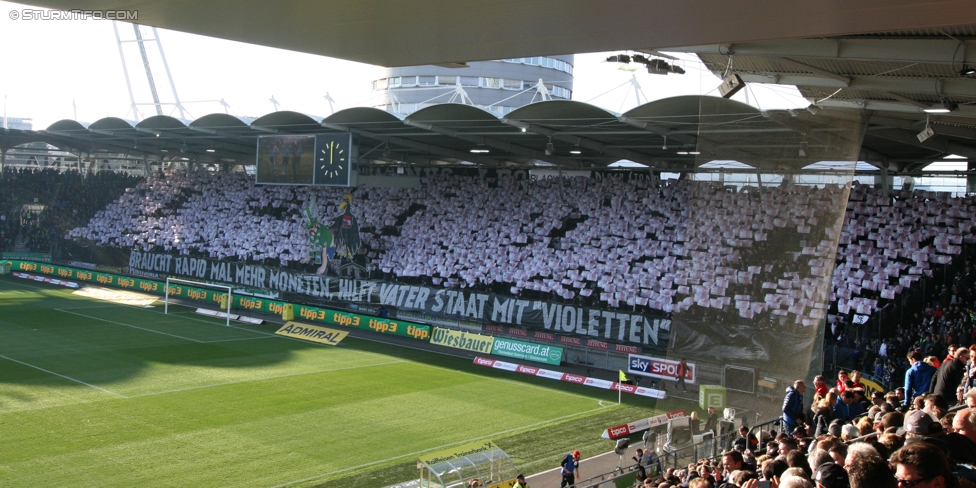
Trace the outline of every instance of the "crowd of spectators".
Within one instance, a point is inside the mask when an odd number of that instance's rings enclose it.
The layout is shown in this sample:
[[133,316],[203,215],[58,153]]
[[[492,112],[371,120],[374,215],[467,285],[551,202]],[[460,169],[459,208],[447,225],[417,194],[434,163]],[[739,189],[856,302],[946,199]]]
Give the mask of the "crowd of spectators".
[[[243,173],[218,173],[199,171],[154,177],[129,189],[117,200],[98,212],[86,226],[73,229],[67,234],[71,238],[89,240],[99,245],[221,259],[228,259],[279,266],[293,265],[309,255],[309,238],[302,224],[301,208],[314,198],[320,206],[318,214],[328,220],[341,213],[338,207],[348,189],[304,186],[256,185],[253,178]],[[405,212],[411,203],[421,199],[419,191],[381,188],[356,189],[351,211],[357,219],[365,249],[375,248],[377,236],[396,223],[396,216]]]
[[[962,244],[973,242],[973,199],[921,191],[896,192],[888,198],[868,187],[786,185],[732,192],[713,182],[667,180],[661,184],[615,178],[514,179],[439,175],[422,178],[420,188],[336,188],[258,185],[247,174],[200,171],[156,176],[134,187],[68,236],[110,246],[294,267],[309,254],[308,239],[301,225],[301,209],[315,197],[321,217],[335,216],[344,192],[353,192],[353,211],[361,231],[363,257],[389,278],[448,287],[484,289],[577,302],[585,305],[665,312],[704,310],[763,323],[815,325],[826,316],[831,323],[843,322],[853,313],[870,314],[931,272],[933,264],[945,263],[962,252]],[[823,279],[835,268],[832,284]]]
[[122,173],[104,171],[84,177],[76,171],[63,171],[52,169],[5,168],[0,179],[0,250],[11,251],[19,234],[27,252],[50,252],[53,244],[71,229],[88,222],[97,211],[119,197],[127,188],[136,184],[141,179]]
[[[893,388],[901,384],[907,370],[912,366],[906,357],[909,351],[917,349],[923,354],[922,363],[938,368],[944,358],[949,357],[957,347],[968,348],[976,343],[976,275],[973,271],[974,250],[972,246],[963,246],[963,253],[956,265],[958,272],[945,274],[944,283],[934,284],[927,289],[925,295],[918,293],[916,312],[910,312],[890,325],[888,333],[882,338],[850,343],[842,336],[837,343],[854,347],[853,353],[841,363],[865,372],[874,381],[886,388]],[[843,330],[835,324],[828,332],[828,341],[836,341]],[[976,386],[975,380],[970,386]]]
[[[976,486],[976,388],[969,387],[976,378],[970,349],[959,347],[922,379],[909,371],[904,378],[906,387],[868,393],[858,372],[840,372],[836,383],[828,384],[823,376],[815,377],[810,408],[804,412],[795,408],[802,399],[806,388],[801,380],[788,389],[784,403],[784,427],[781,432],[760,430],[758,436],[746,427],[741,427],[723,455],[717,460],[703,459],[682,469],[669,469],[660,477],[649,477],[639,486],[659,488],[686,486],[690,488],[754,488],[761,486],[809,488],[820,487],[828,488],[961,487]],[[913,364],[924,364],[921,350],[912,349],[908,356]],[[923,391],[913,391],[915,381],[927,385]]]

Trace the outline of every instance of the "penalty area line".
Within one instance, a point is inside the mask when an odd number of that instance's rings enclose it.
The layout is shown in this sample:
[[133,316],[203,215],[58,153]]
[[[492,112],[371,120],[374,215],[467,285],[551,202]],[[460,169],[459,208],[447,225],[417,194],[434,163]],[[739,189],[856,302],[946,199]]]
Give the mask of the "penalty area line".
[[298,480],[288,482],[270,487],[273,488],[281,488],[322,478],[362,468],[410,457],[414,457],[425,453],[494,437],[500,435],[536,427],[563,420],[569,419],[609,408],[601,406],[602,407],[546,420],[532,424],[517,427],[451,443],[389,458],[370,462]]
[[167,336],[192,342],[199,343],[205,343],[205,341],[190,338],[168,333],[146,328],[124,323],[93,316],[70,311],[66,309],[56,308],[55,310],[64,313],[76,315],[92,319],[114,324],[135,329]]
[[6,356],[0,355],[0,358],[26,366],[64,379],[90,387],[112,395],[121,398],[129,398],[124,395],[114,392],[98,386],[90,384],[80,380],[64,375],[24,362]]

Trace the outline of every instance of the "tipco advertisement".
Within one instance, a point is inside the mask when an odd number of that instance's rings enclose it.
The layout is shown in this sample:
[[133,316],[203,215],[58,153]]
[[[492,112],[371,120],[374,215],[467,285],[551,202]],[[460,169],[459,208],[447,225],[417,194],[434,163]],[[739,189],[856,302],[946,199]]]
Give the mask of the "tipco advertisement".
[[487,354],[491,353],[495,339],[494,337],[442,328],[434,328],[430,343]]
[[663,414],[608,428],[603,432],[602,437],[611,440],[627,436],[631,434],[666,424],[673,419],[686,416],[686,412],[682,409]]
[[[630,354],[628,357],[628,373],[670,380],[677,380],[680,361],[649,357],[640,355]],[[696,383],[697,366],[693,363],[688,363],[684,373],[685,380],[689,383]]]
[[559,365],[563,354],[563,349],[558,347],[538,344],[509,339],[495,337],[491,354],[537,362],[553,365]]

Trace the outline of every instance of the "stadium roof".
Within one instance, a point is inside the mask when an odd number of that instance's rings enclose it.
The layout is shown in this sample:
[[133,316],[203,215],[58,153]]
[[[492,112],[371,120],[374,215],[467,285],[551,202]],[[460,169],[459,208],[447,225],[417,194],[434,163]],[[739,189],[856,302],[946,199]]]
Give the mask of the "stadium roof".
[[[625,159],[662,171],[690,171],[712,160],[735,160],[756,168],[795,171],[817,161],[893,160],[897,155],[884,153],[885,148],[860,147],[865,113],[847,108],[827,108],[815,114],[809,112],[763,111],[742,103],[717,97],[683,96],[649,102],[620,115],[592,105],[573,101],[545,101],[522,107],[500,118],[484,110],[464,104],[438,104],[406,116],[372,108],[350,108],[324,118],[287,111],[272,112],[251,121],[223,114],[210,114],[190,123],[166,116],[154,116],[137,123],[113,117],[104,118],[87,125],[73,120],[60,120],[41,132],[6,131],[0,145],[6,147],[42,140],[64,150],[88,154],[127,154],[162,161],[186,158],[197,161],[253,164],[258,136],[322,133],[336,131],[351,132],[359,148],[361,164],[455,164],[467,161],[485,167],[532,167],[552,165],[567,169],[602,168]],[[928,158],[939,159],[948,154],[936,153]]]
[[679,1],[614,0],[599,2],[588,0],[488,0],[461,0],[426,2],[375,0],[278,0],[271,2],[228,0],[25,0],[27,4],[63,10],[135,10],[139,24],[391,67],[432,64],[451,65],[470,61],[619,50],[659,49],[722,43],[726,44],[804,38],[819,38],[873,32],[936,28],[976,24],[976,7],[971,0],[794,0],[721,0]]
[[[838,114],[846,128],[854,112],[865,118],[863,146],[855,157],[892,171],[911,172],[953,153],[976,159],[976,74],[965,74],[976,65],[976,2],[961,0],[776,1],[772,0],[670,2],[569,0],[555,4],[539,0],[492,1],[472,0],[427,3],[372,0],[241,2],[230,0],[152,0],[138,3],[115,0],[27,0],[30,4],[58,9],[137,10],[140,24],[388,66],[431,64],[457,67],[469,61],[627,49],[657,56],[663,50],[694,53],[719,77],[736,72],[745,82],[796,86],[820,113]],[[698,140],[693,126],[659,128],[640,121],[641,110],[667,110],[651,103],[619,117],[593,106],[546,103],[523,108],[500,120],[457,105],[405,118],[354,108],[323,118],[282,111],[239,124],[210,115],[221,128],[162,126],[139,125],[134,131],[159,130],[185,141],[191,152],[226,143],[229,157],[242,159],[241,141],[254,137],[255,130],[274,129],[283,133],[319,130],[318,125],[337,130],[354,129],[364,144],[374,144],[376,151],[363,147],[362,154],[446,161],[466,160],[490,165],[544,161],[566,167],[598,166],[623,158],[659,167],[688,168],[696,163],[653,148],[668,133],[669,147],[690,148],[693,140],[705,156],[711,151],[707,143],[734,142],[714,135]],[[821,120],[796,111],[788,115],[771,111],[763,134],[778,132],[809,135]],[[803,140],[761,139],[763,143],[784,145],[782,160]],[[935,105],[950,107],[952,112],[932,116],[923,111]],[[582,155],[568,155],[557,150],[566,145],[581,147]],[[111,122],[117,129],[102,129],[121,137],[132,130]],[[923,142],[916,136],[929,125],[936,134]],[[489,146],[490,153],[470,154],[471,144]],[[753,154],[740,146],[734,156],[747,161]],[[544,155],[549,136],[557,149],[556,154]],[[212,142],[198,129],[217,130]],[[773,161],[773,166],[796,166],[796,162]],[[129,144],[104,137],[102,143]]]

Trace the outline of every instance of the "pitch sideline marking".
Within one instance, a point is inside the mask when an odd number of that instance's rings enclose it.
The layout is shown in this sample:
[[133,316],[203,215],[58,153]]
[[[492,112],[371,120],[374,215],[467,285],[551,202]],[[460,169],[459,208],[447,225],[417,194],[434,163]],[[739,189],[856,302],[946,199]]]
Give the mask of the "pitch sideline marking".
[[505,434],[516,431],[530,428],[579,416],[608,408],[602,407],[555,418],[546,420],[532,424],[521,426],[468,439],[393,457],[381,460],[374,461],[343,469],[317,475],[303,479],[288,482],[270,487],[273,488],[281,488],[300,483],[311,481],[325,477],[361,468],[409,457],[417,456],[421,454],[446,448],[452,446],[464,444]]
[[90,384],[80,380],[45,369],[25,362],[10,358],[6,356],[0,355],[0,358],[26,366],[49,374],[81,384],[121,398],[129,398],[124,395],[114,392],[98,386]]
[[264,335],[259,337],[251,337],[231,339],[225,339],[206,341],[201,342],[209,344],[215,343],[232,342],[240,341],[257,340],[264,340],[274,338],[269,336],[265,337]]
[[[105,304],[101,305],[82,307],[63,307],[59,310],[77,310],[94,309],[109,308],[113,308],[119,305],[126,305],[124,304]],[[126,306],[131,306],[130,304]]]

